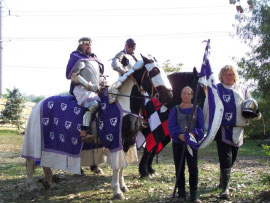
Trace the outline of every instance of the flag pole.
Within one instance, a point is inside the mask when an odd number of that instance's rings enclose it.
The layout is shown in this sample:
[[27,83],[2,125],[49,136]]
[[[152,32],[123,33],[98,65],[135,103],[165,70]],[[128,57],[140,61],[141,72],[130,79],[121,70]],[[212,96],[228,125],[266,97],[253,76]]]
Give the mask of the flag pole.
[[[199,81],[196,86],[196,88],[193,102],[195,105],[193,105],[191,115],[190,119],[189,117],[188,127],[185,132],[185,134],[189,133],[191,129],[192,121],[194,116],[196,105],[198,99],[198,94],[200,86]],[[183,150],[182,152],[180,161],[179,166],[177,173],[175,186],[174,187],[173,196],[172,198],[176,197],[175,196],[177,186],[179,181],[179,177],[181,172],[182,165],[184,164],[184,156],[186,151],[187,145],[185,141],[184,144]],[[208,50],[210,46],[210,39],[208,39],[207,44],[205,50],[204,59],[205,57],[205,56],[208,52]]]

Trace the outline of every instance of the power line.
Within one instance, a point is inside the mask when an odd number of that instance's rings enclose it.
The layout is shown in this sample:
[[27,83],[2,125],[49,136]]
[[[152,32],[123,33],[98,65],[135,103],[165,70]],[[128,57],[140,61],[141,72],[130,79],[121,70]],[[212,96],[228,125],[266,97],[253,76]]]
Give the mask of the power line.
[[81,14],[83,13],[73,14],[46,14],[48,15],[42,14],[22,14],[24,15],[18,14],[11,14],[19,17],[85,17],[87,16],[98,17],[102,16],[107,17],[123,17],[121,16],[129,17],[134,16],[138,17],[147,16],[185,16],[206,15],[215,15],[213,16],[228,15],[232,13],[228,12],[222,12],[213,11],[209,12],[199,12],[181,13],[146,13],[134,14],[130,13],[120,14],[119,13],[115,14],[108,14],[110,13],[102,14],[97,14],[89,13]]
[[13,68],[28,69],[49,69],[56,70],[56,69],[60,70],[64,70],[67,68],[65,67],[62,68],[58,67],[52,67],[46,66],[48,67],[44,66],[43,67],[41,66],[29,66],[13,65],[6,65],[3,67],[8,68]]
[[[24,17],[42,16],[61,17],[70,16],[68,17],[93,16],[126,16],[124,17],[131,16],[154,16],[159,15],[157,16],[180,15],[187,15],[185,16],[194,15],[225,15],[230,13],[223,9],[226,8],[231,8],[228,6],[193,6],[189,7],[178,7],[156,8],[142,8],[110,9],[96,9],[74,10],[12,10],[12,12],[9,12],[9,15],[12,15]],[[202,9],[202,11],[196,11],[196,9]],[[188,13],[184,13],[183,10],[188,11]],[[193,10],[191,12],[187,10]]]
[[[163,38],[167,39],[178,38],[185,38],[202,37],[206,36],[217,37],[223,37],[228,36],[228,35],[231,31],[224,30],[222,31],[214,31],[196,32],[176,33],[153,34],[152,34],[132,35],[138,39],[152,39]],[[19,41],[74,41],[75,37],[5,37],[4,40]],[[98,39],[117,39],[125,37],[126,36],[120,35],[115,35],[105,36],[98,35],[96,36],[92,36],[93,38]]]
[[95,9],[77,10],[13,10],[13,12],[28,13],[38,12],[39,13],[51,13],[68,12],[66,13],[75,12],[99,12],[118,11],[145,11],[164,10],[174,10],[199,9],[206,9],[225,8],[230,8],[230,6],[193,6],[195,7],[192,6],[188,7],[169,7],[145,8],[131,8],[113,9]]

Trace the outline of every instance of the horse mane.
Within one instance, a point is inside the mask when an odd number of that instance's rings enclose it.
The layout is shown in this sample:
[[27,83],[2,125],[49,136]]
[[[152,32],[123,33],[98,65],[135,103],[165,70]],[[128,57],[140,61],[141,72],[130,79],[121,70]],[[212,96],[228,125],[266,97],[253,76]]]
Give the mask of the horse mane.
[[[185,86],[189,86],[193,89],[194,95],[195,93],[199,77],[199,73],[198,73],[196,68],[194,66],[193,72],[178,72],[168,75],[168,78],[171,84],[173,91],[173,97],[171,101],[168,105],[169,109],[170,108],[181,103],[181,99],[180,95],[182,90]],[[196,104],[202,106],[204,101],[205,96],[204,95],[203,90],[200,86],[199,91],[198,99],[196,103]]]

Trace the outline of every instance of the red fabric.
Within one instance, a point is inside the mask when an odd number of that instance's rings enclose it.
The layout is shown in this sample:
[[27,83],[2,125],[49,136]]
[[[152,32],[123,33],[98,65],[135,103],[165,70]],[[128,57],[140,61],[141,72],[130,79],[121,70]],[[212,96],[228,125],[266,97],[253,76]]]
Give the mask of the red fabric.
[[[141,130],[144,135],[146,138],[146,149],[149,153],[154,147],[158,146],[157,147],[156,153],[158,153],[170,142],[171,138],[169,134],[168,125],[168,121],[169,109],[165,112],[161,113],[160,109],[162,105],[157,99],[153,99],[148,101],[143,109],[143,115],[146,121],[149,117],[154,116],[158,116],[157,120],[159,119],[161,124],[155,127],[157,128],[154,129],[149,127]],[[157,112],[157,114],[153,113]],[[151,125],[151,123],[148,124]],[[153,129],[153,131],[150,130]]]
[[156,141],[155,141],[153,133],[150,133],[146,138],[146,147],[147,151],[151,151],[153,147],[157,146],[156,145]]

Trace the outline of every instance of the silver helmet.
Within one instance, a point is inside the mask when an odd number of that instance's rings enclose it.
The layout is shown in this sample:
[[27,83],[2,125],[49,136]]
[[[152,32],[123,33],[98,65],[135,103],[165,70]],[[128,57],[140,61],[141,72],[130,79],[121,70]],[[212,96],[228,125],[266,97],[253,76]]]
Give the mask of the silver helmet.
[[242,107],[242,116],[245,118],[249,118],[247,119],[257,117],[259,113],[258,106],[257,102],[254,99],[250,98],[248,99],[244,101],[243,100]]

